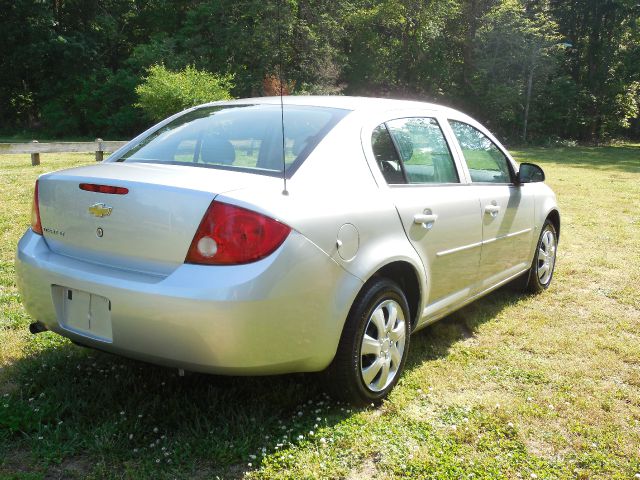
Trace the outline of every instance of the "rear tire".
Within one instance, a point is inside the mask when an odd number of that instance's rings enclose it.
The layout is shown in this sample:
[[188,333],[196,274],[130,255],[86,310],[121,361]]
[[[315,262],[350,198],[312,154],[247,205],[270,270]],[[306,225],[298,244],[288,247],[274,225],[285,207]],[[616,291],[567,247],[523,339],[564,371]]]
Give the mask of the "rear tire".
[[345,400],[355,405],[363,405],[380,402],[385,398],[397,383],[404,367],[410,343],[410,312],[405,295],[395,282],[384,278],[371,280],[359,294],[351,309],[344,327],[335,358],[324,373],[326,388],[334,398]]

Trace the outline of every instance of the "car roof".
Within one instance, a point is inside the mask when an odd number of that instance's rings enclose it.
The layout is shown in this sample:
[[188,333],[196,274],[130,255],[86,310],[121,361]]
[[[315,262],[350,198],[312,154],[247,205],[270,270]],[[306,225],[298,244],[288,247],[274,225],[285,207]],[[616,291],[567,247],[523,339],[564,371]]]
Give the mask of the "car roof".
[[[282,103],[285,105],[298,105],[345,109],[353,111],[382,112],[391,110],[410,109],[425,109],[460,116],[466,116],[465,114],[454,109],[436,104],[411,100],[401,100],[385,98],[346,96],[321,96],[301,95],[299,96],[282,96]],[[280,105],[281,100],[281,96],[270,96],[268,97],[258,97],[212,102],[198,107],[218,105],[251,104]]]

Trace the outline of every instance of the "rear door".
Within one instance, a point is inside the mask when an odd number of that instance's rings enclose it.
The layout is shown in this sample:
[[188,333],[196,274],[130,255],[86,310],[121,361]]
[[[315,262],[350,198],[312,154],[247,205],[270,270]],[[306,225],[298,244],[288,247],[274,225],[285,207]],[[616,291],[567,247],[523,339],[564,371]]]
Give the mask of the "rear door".
[[534,197],[528,188],[516,184],[513,164],[502,150],[488,135],[475,126],[459,120],[448,120],[467,166],[473,194],[479,198],[482,218],[482,245],[479,289],[482,291],[499,283],[528,268],[531,260],[529,254],[533,237],[534,205]]
[[477,195],[460,182],[460,173],[437,118],[428,116],[391,119],[378,125],[373,131],[371,145],[376,162],[389,188],[389,193],[397,209],[407,236],[420,256],[427,273],[428,306],[424,314],[429,315],[440,311],[470,295],[478,274],[482,233],[482,226]]

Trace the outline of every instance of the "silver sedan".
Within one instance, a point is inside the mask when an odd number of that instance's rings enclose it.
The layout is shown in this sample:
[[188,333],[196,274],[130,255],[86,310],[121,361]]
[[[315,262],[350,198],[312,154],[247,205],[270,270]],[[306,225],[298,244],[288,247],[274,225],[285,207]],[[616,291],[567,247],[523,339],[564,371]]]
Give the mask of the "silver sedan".
[[274,97],[211,103],[180,112],[141,134],[102,163],[42,175],[36,182],[31,226],[19,242],[16,259],[17,280],[27,310],[33,318],[32,332],[51,330],[85,346],[187,370],[242,375],[323,371],[334,394],[360,404],[382,400],[398,381],[408,353],[412,333],[514,279],[534,293],[546,289],[552,280],[561,221],[554,193],[544,184],[544,173],[536,164],[516,164],[504,147],[480,124],[458,111],[426,103],[350,97],[284,97]]

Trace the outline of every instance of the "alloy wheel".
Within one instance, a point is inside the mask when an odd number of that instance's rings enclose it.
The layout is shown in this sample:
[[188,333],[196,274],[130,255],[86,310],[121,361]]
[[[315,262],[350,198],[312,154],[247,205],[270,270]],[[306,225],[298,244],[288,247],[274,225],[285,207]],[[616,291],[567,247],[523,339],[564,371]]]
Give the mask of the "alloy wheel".
[[406,334],[406,323],[402,308],[396,301],[387,299],[381,302],[373,311],[365,328],[360,350],[360,367],[361,377],[365,386],[375,393],[383,390],[395,379],[401,364],[405,348]]
[[550,280],[554,269],[556,254],[556,242],[554,234],[551,230],[548,229],[543,233],[539,247],[537,260],[537,273],[539,281],[542,285],[546,285]]

